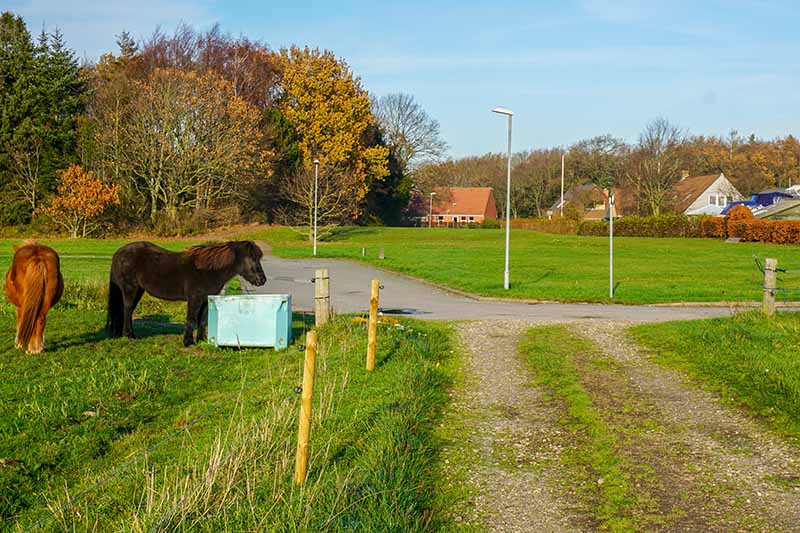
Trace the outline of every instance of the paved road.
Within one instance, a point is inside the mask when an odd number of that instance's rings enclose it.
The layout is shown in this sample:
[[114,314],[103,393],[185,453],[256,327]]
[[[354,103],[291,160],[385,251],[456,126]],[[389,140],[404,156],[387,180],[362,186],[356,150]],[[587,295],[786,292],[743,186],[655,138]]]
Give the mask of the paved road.
[[310,280],[317,268],[329,268],[332,306],[335,312],[346,313],[364,312],[368,310],[371,278],[379,278],[384,288],[381,292],[380,305],[382,309],[411,309],[415,318],[443,320],[529,319],[557,322],[598,319],[636,321],[657,321],[702,318],[730,314],[726,308],[694,307],[663,307],[590,304],[535,304],[481,301],[447,292],[403,276],[389,273],[366,264],[351,261],[330,259],[294,260],[265,256],[263,264],[268,280],[264,286],[253,289],[258,293],[287,293],[292,295],[294,310],[313,311],[314,284],[289,282],[288,278]]

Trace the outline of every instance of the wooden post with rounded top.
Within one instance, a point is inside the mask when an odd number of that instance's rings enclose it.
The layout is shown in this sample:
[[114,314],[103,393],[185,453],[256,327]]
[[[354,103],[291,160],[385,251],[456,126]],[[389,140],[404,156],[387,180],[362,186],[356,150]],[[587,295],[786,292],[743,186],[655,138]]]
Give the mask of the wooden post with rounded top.
[[299,420],[298,438],[296,460],[295,482],[298,486],[304,484],[307,471],[309,441],[311,417],[313,386],[317,345],[317,335],[316,331],[310,331],[306,337],[306,345],[302,389],[301,406]]
[[322,269],[317,269],[315,275],[315,326],[319,327],[325,325],[329,319],[330,313],[329,273],[327,268]]
[[371,285],[370,312],[368,326],[368,341],[366,365],[367,371],[373,371],[375,366],[375,357],[377,341],[377,329],[380,283],[378,279],[373,279]]
[[764,275],[764,279],[762,311],[769,317],[775,316],[776,308],[775,300],[776,286],[777,260],[773,258],[765,258]]

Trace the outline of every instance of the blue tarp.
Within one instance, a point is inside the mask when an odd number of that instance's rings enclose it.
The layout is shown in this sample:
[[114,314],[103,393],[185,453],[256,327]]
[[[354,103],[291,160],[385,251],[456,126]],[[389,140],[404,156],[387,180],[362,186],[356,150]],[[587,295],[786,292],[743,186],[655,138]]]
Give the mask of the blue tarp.
[[772,205],[781,199],[786,198],[794,198],[793,195],[780,191],[764,191],[752,195],[749,200],[744,200],[729,202],[721,212],[721,215],[725,216],[734,205],[745,205],[752,209],[752,208],[760,206],[765,207]]

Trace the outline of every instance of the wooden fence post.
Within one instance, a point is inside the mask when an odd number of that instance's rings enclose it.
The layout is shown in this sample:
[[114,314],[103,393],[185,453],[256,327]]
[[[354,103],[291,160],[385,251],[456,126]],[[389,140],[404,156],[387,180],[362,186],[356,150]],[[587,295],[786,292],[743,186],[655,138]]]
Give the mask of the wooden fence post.
[[764,275],[764,286],[762,310],[768,317],[773,317],[776,311],[775,297],[776,289],[776,282],[777,260],[773,258],[765,258]]
[[318,327],[323,326],[329,320],[330,312],[329,274],[328,269],[317,269],[315,275],[315,325]]
[[378,306],[379,302],[380,283],[378,279],[373,279],[371,285],[370,312],[368,326],[368,342],[366,364],[367,371],[373,371],[375,366],[375,358],[377,339]]
[[361,256],[364,257],[366,256],[366,249],[367,248],[363,247],[361,249]]
[[384,248],[380,248],[379,253],[379,254],[378,258],[382,260],[385,259]]
[[300,485],[304,484],[307,471],[309,439],[311,417],[313,386],[317,345],[317,335],[316,331],[309,331],[306,337],[306,345],[302,389],[301,406],[299,418],[298,441],[297,446],[296,461],[295,484]]

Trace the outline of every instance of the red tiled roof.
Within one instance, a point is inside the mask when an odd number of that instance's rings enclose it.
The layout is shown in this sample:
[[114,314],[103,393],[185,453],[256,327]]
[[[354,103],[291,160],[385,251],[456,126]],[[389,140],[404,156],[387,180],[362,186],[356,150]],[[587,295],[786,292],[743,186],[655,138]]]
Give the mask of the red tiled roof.
[[690,205],[696,201],[699,196],[719,178],[720,174],[713,174],[687,177],[680,180],[674,185],[675,197],[675,210],[682,214]]
[[489,187],[450,187],[452,188],[437,189],[433,204],[433,214],[446,215],[487,215],[488,212],[494,211],[494,204],[493,189]]

